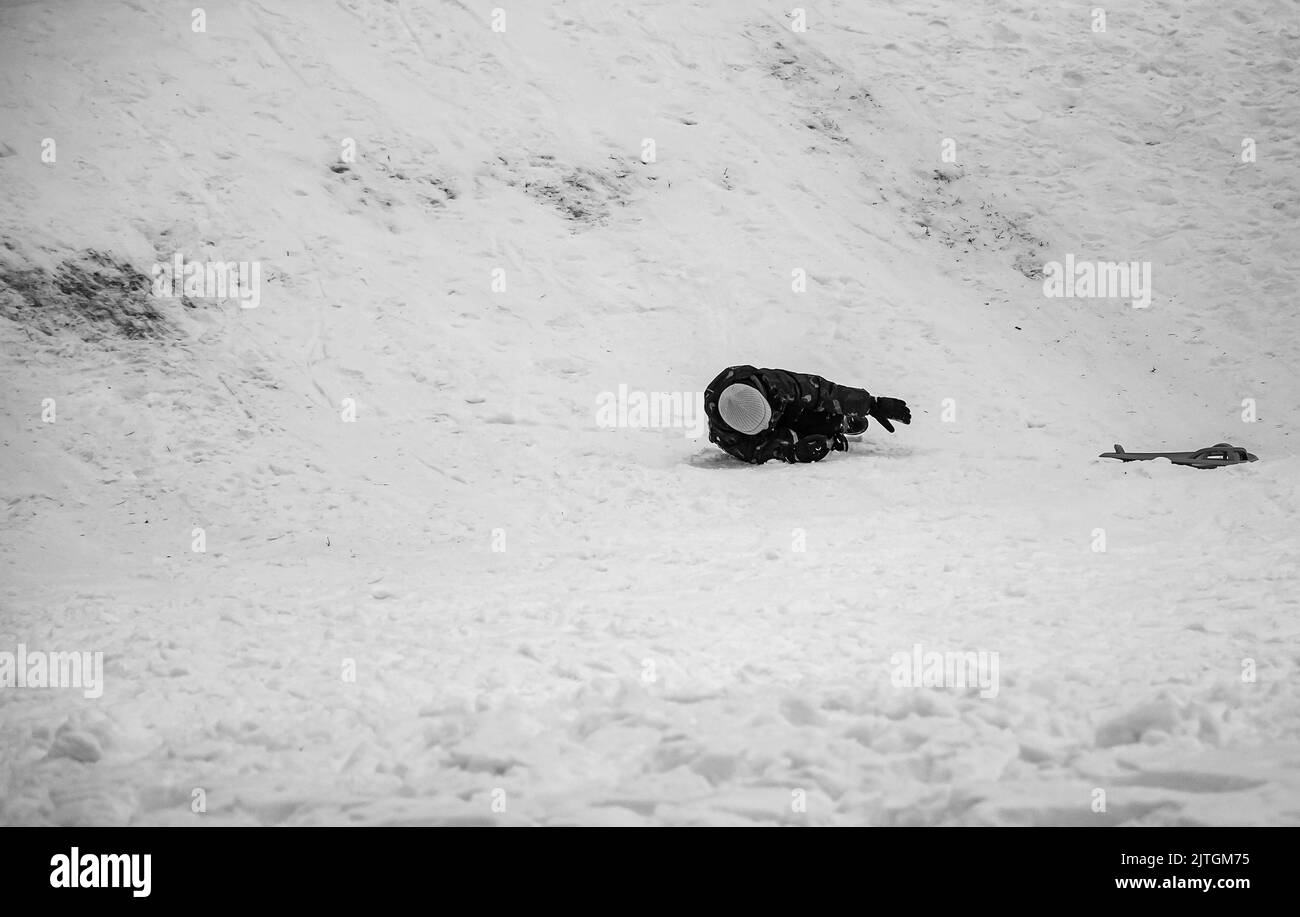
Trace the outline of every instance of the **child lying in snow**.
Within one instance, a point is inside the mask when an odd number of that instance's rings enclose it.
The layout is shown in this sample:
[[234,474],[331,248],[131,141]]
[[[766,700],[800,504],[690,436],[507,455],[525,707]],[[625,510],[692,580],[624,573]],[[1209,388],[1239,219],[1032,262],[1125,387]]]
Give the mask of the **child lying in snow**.
[[868,415],[890,432],[894,432],[891,420],[910,425],[911,411],[901,399],[872,397],[866,390],[838,385],[815,375],[741,365],[725,369],[705,390],[705,408],[709,423],[711,441],[736,458],[757,465],[776,458],[789,463],[818,462],[832,451],[848,451],[847,436],[866,431]]

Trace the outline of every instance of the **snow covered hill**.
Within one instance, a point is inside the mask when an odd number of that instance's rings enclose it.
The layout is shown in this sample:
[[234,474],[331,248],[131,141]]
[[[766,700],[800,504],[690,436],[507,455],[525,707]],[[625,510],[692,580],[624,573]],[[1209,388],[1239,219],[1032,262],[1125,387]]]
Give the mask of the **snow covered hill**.
[[[936,2],[774,4],[682,0],[500,4],[434,0],[244,0],[185,6],[148,0],[0,3],[0,677],[9,652],[103,653],[103,689],[0,687],[0,822],[11,824],[1294,824],[1300,822],[1299,460],[1293,430],[1300,399],[1297,238],[1300,227],[1300,10],[1294,2],[1137,2],[1109,8],[1102,32],[1088,3]],[[689,431],[689,415],[652,429],[596,422],[604,392],[693,393],[736,362],[806,371],[909,401],[915,421],[812,466],[741,466]],[[1150,264],[1151,300],[1045,296],[1043,269],[1066,260]],[[256,266],[257,299],[154,296],[153,268],[182,259]],[[1116,441],[1129,449],[1192,449],[1223,441],[1248,447],[1260,462],[1212,471],[1096,459]],[[903,687],[899,670],[928,653],[976,654],[992,681]]]

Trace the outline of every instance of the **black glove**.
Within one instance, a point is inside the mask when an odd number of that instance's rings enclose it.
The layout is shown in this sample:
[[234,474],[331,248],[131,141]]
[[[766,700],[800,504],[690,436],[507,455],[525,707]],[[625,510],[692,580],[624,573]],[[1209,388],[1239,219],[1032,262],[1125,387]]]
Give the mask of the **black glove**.
[[772,430],[755,449],[755,459],[760,464],[768,460],[777,459],[787,462],[794,462],[793,451],[795,444],[795,435],[788,429]]
[[792,452],[793,461],[799,463],[809,463],[819,461],[828,455],[832,447],[826,436],[821,434],[813,434],[801,438],[794,445]]
[[876,397],[872,399],[872,404],[868,414],[891,433],[896,432],[890,421],[895,421],[905,424],[910,424],[911,418],[911,412],[905,402],[899,399],[884,397]]
[[830,439],[831,443],[831,447],[833,451],[848,451],[848,440],[843,432],[832,435]]
[[868,428],[867,414],[849,414],[844,418],[843,427],[843,433],[850,435],[859,435],[865,432]]

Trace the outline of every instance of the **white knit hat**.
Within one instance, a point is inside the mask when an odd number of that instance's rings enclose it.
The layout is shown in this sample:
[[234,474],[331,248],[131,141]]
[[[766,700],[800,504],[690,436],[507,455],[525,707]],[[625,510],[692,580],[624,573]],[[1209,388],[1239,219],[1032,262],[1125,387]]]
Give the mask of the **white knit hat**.
[[735,383],[723,390],[718,401],[718,410],[726,424],[741,434],[753,435],[767,428],[771,418],[771,407],[765,396],[753,386],[741,383]]

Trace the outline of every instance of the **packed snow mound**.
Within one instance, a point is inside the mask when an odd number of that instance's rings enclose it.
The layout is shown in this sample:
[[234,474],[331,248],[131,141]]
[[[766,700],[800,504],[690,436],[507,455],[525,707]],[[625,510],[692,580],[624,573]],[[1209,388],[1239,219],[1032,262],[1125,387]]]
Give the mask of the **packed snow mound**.
[[[1300,29],[1264,1],[1135,4],[1097,26],[1090,9],[961,2],[821,3],[799,17],[738,2],[526,5],[510,8],[397,0],[244,0],[191,10],[146,3],[7,4],[0,8],[0,348],[0,818],[6,824],[1287,824],[1300,822],[1296,512],[1300,331],[1294,319],[1300,105],[1292,86]],[[807,371],[909,401],[915,422],[813,466],[742,466],[691,433],[690,396],[735,362]],[[1051,264],[1149,264],[1149,296],[1046,296]],[[1261,461],[1215,472],[1095,459],[1103,448],[1195,448],[1223,440],[1247,446]],[[682,394],[660,425],[597,423],[603,394]],[[103,654],[97,689],[19,685],[58,653]],[[188,288],[176,262],[230,267]]]

